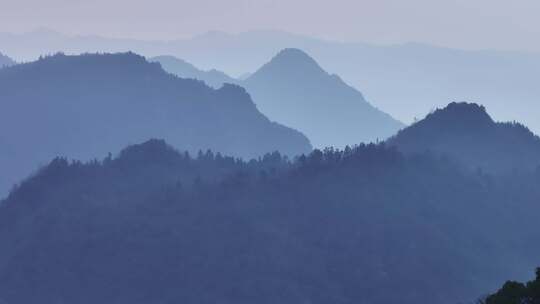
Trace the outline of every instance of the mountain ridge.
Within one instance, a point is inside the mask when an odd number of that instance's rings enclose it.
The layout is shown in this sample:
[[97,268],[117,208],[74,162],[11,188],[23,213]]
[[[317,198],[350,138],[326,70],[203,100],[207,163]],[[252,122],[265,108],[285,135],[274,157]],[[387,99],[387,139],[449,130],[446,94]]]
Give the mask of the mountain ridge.
[[220,88],[224,83],[238,84],[238,80],[234,79],[223,72],[214,69],[202,71],[187,61],[171,56],[157,56],[149,59],[152,62],[158,62],[167,71],[183,78],[189,78],[203,80],[205,83],[214,88]]
[[[84,160],[106,155],[112,149],[117,149],[130,143],[156,137],[162,137],[178,148],[191,151],[211,149],[239,157],[252,158],[276,150],[292,157],[312,150],[308,139],[298,131],[272,122],[259,112],[247,92],[241,87],[231,84],[215,90],[198,80],[182,79],[167,73],[156,63],[148,63],[144,57],[131,53],[118,54],[54,55],[29,63],[17,65],[0,70],[0,91],[6,103],[6,111],[0,112],[0,134],[4,145],[11,148],[1,154],[2,164],[10,174],[3,175],[2,191],[34,169],[37,164],[53,157],[62,155]],[[31,147],[41,145],[47,148],[37,151]],[[17,132],[8,131],[17,125]]]
[[[520,172],[504,176],[492,176],[465,171],[454,163],[425,153],[411,158],[384,144],[360,145],[343,150],[317,150],[291,161],[276,152],[248,162],[210,151],[195,155],[176,150],[162,140],[151,140],[123,148],[117,156],[86,162],[57,158],[20,184],[0,206],[0,241],[5,247],[0,254],[0,292],[5,300],[14,304],[36,303],[53,304],[60,302],[85,304],[98,303],[272,303],[295,304],[308,300],[313,304],[367,302],[376,304],[463,303],[493,289],[508,278],[525,279],[540,254],[537,224],[540,175]],[[508,263],[509,258],[520,263]]]
[[362,93],[345,83],[339,76],[328,73],[314,59],[301,49],[289,48],[281,51],[268,62],[247,78],[243,83],[250,93],[261,111],[267,114],[269,118],[292,126],[306,134],[317,148],[332,146],[340,148],[362,142],[367,143],[385,139],[401,129],[404,125],[387,114],[376,108],[365,99]]
[[[272,120],[295,128],[307,135],[316,147],[321,148],[332,146],[341,148],[363,142],[372,142],[381,141],[392,135],[405,125],[375,107],[365,100],[363,94],[347,84],[337,75],[328,73],[319,65],[315,59],[302,50],[294,48],[286,48],[277,53],[269,61],[243,80],[239,80],[230,78],[217,83],[211,76],[208,81],[217,87],[226,81],[233,82],[246,88],[254,100],[259,110]],[[197,76],[204,81],[208,75],[204,72],[177,74],[183,72],[180,67],[176,69],[165,63],[164,66],[168,71],[181,77]]]
[[342,42],[321,39],[279,31],[264,30],[232,34],[209,35],[169,41],[145,41],[129,39],[117,39],[95,36],[74,36],[58,34],[53,37],[34,33],[20,34],[0,34],[0,44],[3,52],[9,54],[17,61],[33,60],[43,54],[50,54],[60,51],[77,54],[85,52],[123,52],[131,50],[149,57],[168,54],[184,59],[204,69],[214,68],[235,76],[255,70],[282,49],[289,47],[300,48],[313,55],[326,69],[338,74],[354,87],[360,89],[368,99],[375,102],[378,108],[407,124],[412,123],[419,113],[426,113],[436,107],[443,107],[451,100],[469,100],[486,105],[495,116],[506,121],[520,121],[536,133],[540,133],[540,108],[537,101],[540,97],[540,91],[535,79],[540,78],[540,54],[515,51],[477,50],[465,50],[422,44],[377,45],[359,42]]
[[407,153],[421,153],[428,150],[448,155],[461,161],[470,167],[483,169],[487,171],[496,172],[528,169],[532,171],[535,167],[530,164],[540,165],[540,138],[523,125],[518,123],[495,122],[487,112],[485,107],[474,103],[459,102],[452,102],[444,108],[435,110],[423,119],[404,129],[388,140],[388,144],[395,146]]

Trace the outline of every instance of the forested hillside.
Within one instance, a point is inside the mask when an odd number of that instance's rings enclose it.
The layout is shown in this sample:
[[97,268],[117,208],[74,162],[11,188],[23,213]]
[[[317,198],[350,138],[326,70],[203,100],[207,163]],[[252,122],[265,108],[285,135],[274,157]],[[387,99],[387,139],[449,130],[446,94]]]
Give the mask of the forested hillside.
[[58,157],[12,192],[0,209],[0,240],[4,249],[0,254],[0,296],[9,303],[184,303],[356,303],[454,303],[472,299],[493,289],[508,277],[523,278],[536,263],[539,253],[537,215],[540,211],[540,171],[497,176],[465,170],[453,162],[428,153],[408,156],[384,145],[363,145],[343,150],[317,150],[292,162],[276,153],[248,162],[209,152],[193,155],[177,152],[162,141],[154,140],[125,149],[116,157],[87,163],[71,162]]

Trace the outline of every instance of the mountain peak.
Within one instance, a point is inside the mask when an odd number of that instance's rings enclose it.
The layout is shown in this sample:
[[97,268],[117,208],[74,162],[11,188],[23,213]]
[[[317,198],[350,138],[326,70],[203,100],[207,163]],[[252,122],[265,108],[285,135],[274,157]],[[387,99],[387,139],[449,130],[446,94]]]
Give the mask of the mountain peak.
[[540,139],[521,124],[494,122],[483,106],[474,103],[454,102],[443,108],[435,111],[422,120],[401,131],[387,142],[391,145],[396,146],[404,153],[415,153],[429,151],[447,155],[473,168],[481,168],[491,172],[507,172],[517,169],[524,169],[528,170],[540,163]]
[[278,53],[270,62],[279,63],[289,63],[296,64],[301,63],[310,64],[314,65],[319,66],[318,64],[312,57],[302,50],[297,48],[285,48]]
[[361,92],[350,86],[337,76],[329,74],[311,57],[302,50],[293,48],[286,48],[281,51],[266,64],[243,82],[258,108],[272,120],[280,122],[297,129],[306,134],[313,144],[319,148],[330,146],[343,148],[347,145],[362,142],[372,142],[391,136],[401,128],[402,124],[383,112],[377,109],[367,102]]
[[258,71],[272,71],[281,72],[285,71],[290,72],[310,73],[317,74],[323,73],[326,74],[326,73],[313,58],[303,51],[299,49],[293,48],[287,48],[282,50]]
[[324,70],[320,66],[315,60],[302,50],[294,48],[287,48],[282,50],[277,54],[273,58],[254,73],[250,77],[245,80],[247,84],[254,82],[266,83],[279,78],[283,83],[288,84],[294,83],[302,79],[304,83],[308,77],[316,82],[328,81],[329,74]]
[[[178,148],[192,152],[209,149],[236,157],[255,158],[268,152],[278,150],[282,153],[292,156],[310,151],[311,147],[307,138],[295,130],[273,123],[257,109],[247,92],[238,86],[228,85],[218,90],[208,86],[202,81],[180,78],[165,72],[158,63],[148,63],[144,57],[131,53],[116,54],[56,55],[44,57],[37,61],[19,64],[6,69],[0,69],[0,90],[2,97],[2,110],[0,114],[0,143],[9,147],[9,153],[0,153],[0,196],[4,195],[10,186],[27,175],[38,165],[57,155],[64,155],[83,160],[94,158],[119,149],[127,143],[142,142],[150,138],[162,138]],[[152,155],[159,155],[164,148],[164,142],[150,141],[142,150],[158,151]],[[22,118],[26,118],[25,124],[15,132],[8,132],[10,126],[16,125]],[[49,143],[37,152],[28,146],[42,141]]]
[[450,127],[475,127],[492,125],[494,122],[487,112],[484,106],[475,103],[461,102],[452,102],[442,109],[438,109],[426,117],[423,121],[426,123],[431,123],[435,122]]
[[129,146],[121,151],[120,154],[119,160],[127,162],[137,163],[160,162],[166,162],[174,158],[177,154],[176,150],[162,139],[151,139],[142,143]]
[[309,59],[313,60],[307,53],[300,49],[296,48],[284,48],[286,49],[282,49],[275,57],[275,58],[282,57],[293,57],[300,58]]

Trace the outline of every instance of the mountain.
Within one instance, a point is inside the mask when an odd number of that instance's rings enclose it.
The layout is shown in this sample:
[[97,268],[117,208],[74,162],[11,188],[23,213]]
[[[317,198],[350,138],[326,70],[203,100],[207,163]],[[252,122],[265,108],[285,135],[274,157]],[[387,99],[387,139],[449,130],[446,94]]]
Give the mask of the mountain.
[[258,109],[272,120],[288,125],[299,130],[309,137],[314,146],[321,148],[328,146],[334,146],[340,148],[362,142],[374,142],[378,140],[383,140],[397,132],[404,125],[376,108],[366,101],[361,93],[348,85],[336,75],[330,75],[319,66],[315,60],[299,49],[285,49],[280,52],[270,61],[242,82],[256,102]]
[[321,148],[332,146],[343,148],[347,145],[352,145],[362,142],[374,142],[378,140],[383,140],[397,132],[404,125],[374,107],[366,101],[361,93],[344,82],[336,75],[330,75],[320,67],[316,61],[303,51],[296,49],[284,49],[254,73],[247,75],[244,80],[234,79],[221,72],[214,71],[205,72],[182,60],[169,57],[156,57],[156,61],[160,63],[165,70],[180,77],[199,79],[215,87],[219,87],[225,83],[235,83],[246,88],[254,100],[258,109],[272,120],[292,127],[306,134],[314,146]]
[[287,155],[292,156],[310,151],[311,147],[306,137],[299,132],[270,121],[258,111],[246,91],[236,85],[226,85],[217,90],[210,88],[201,81],[182,79],[167,73],[156,63],[148,63],[145,58],[131,53],[117,54],[67,56],[61,54],[44,58],[35,62],[18,65],[0,70],[0,97],[3,109],[0,113],[0,138],[3,149],[0,153],[0,166],[4,170],[1,176],[0,192],[5,193],[8,187],[54,156],[64,156],[84,160],[100,157],[129,144],[157,137],[165,139],[176,147],[193,152],[210,149],[238,157],[250,158],[260,156],[267,152],[278,150]]
[[171,73],[183,78],[188,78],[202,80],[208,85],[217,89],[226,83],[233,84],[238,82],[237,80],[220,71],[214,69],[207,71],[200,70],[191,64],[181,59],[171,56],[159,56],[148,59],[152,62],[158,62],[161,64],[162,68]]
[[388,144],[397,146],[400,150],[409,153],[420,153],[428,150],[448,155],[459,160],[473,168],[480,168],[492,171],[511,171],[517,169],[534,169],[536,165],[540,165],[540,138],[534,134],[526,127],[518,123],[505,123],[495,122],[487,113],[484,107],[476,104],[464,102],[460,103],[451,103],[445,108],[436,110],[428,115],[422,120],[402,130],[395,136],[388,140]]
[[278,31],[253,31],[236,34],[212,32],[190,38],[171,41],[145,41],[125,39],[113,39],[94,36],[70,36],[44,30],[19,35],[0,33],[0,43],[2,50],[18,61],[33,59],[40,55],[64,51],[68,53],[126,51],[130,50],[149,56],[168,54],[184,59],[203,69],[214,68],[235,76],[254,71],[283,48],[299,48],[311,55],[326,69],[339,75],[351,85],[359,89],[378,108],[407,124],[413,122],[418,115],[446,105],[449,100],[470,100],[488,107],[493,115],[504,121],[520,121],[536,133],[540,133],[540,106],[537,102],[540,98],[540,89],[535,80],[540,78],[540,54],[514,51],[480,50],[462,50],[415,43],[392,45],[375,45],[367,43],[330,41]]
[[15,63],[12,59],[7,56],[6,56],[1,53],[0,54],[0,68],[7,66],[10,66],[15,64]]
[[210,152],[202,153],[195,157],[176,151],[160,139],[125,148],[117,157],[84,163],[57,158],[20,184],[0,206],[0,295],[5,302],[13,304],[34,303],[255,303],[312,304],[341,303],[405,304],[430,303],[449,304],[462,303],[493,290],[507,279],[525,279],[538,263],[540,254],[538,223],[540,192],[540,172],[516,173],[506,176],[490,176],[462,169],[454,163],[429,154],[407,156],[382,144],[361,145],[343,150],[315,151],[292,162],[275,153],[248,162]]

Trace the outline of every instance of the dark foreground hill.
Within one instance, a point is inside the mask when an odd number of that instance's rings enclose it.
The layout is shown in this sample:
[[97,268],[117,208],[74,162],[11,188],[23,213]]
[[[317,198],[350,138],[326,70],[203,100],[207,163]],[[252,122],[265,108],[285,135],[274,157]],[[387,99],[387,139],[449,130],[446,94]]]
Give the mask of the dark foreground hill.
[[413,153],[423,152],[428,150],[433,152],[447,155],[460,161],[472,168],[479,168],[494,172],[507,172],[515,170],[531,169],[540,164],[540,138],[534,134],[526,127],[518,123],[505,123],[495,122],[487,113],[484,107],[470,103],[451,103],[445,108],[436,110],[424,119],[401,131],[395,136],[388,140],[388,144],[397,146],[402,152]]
[[307,138],[297,131],[272,122],[259,112],[244,89],[230,84],[215,91],[200,81],[179,78],[163,71],[159,64],[146,62],[145,58],[131,53],[115,54],[68,56],[59,54],[26,64],[22,64],[0,70],[0,145],[4,148],[0,152],[0,197],[5,193],[7,188],[28,174],[38,166],[59,155],[84,160],[105,156],[110,151],[117,151],[129,144],[140,142],[156,137],[163,138],[178,149],[193,151],[210,149],[239,157],[251,158],[276,150],[291,156],[310,151],[311,147]]
[[0,298],[11,304],[42,303],[134,303],[256,303],[260,304],[335,303],[411,304],[426,303],[455,304],[487,293],[508,278],[524,278],[532,267],[539,263],[540,248],[537,216],[540,212],[540,172],[517,174],[508,177],[471,173],[450,162],[428,154],[407,157],[383,145],[364,145],[342,151],[317,151],[290,164],[277,153],[248,163],[207,152],[194,157],[173,150],[161,141],[153,141],[125,149],[119,156],[85,164],[56,159],[14,190],[0,206]]

